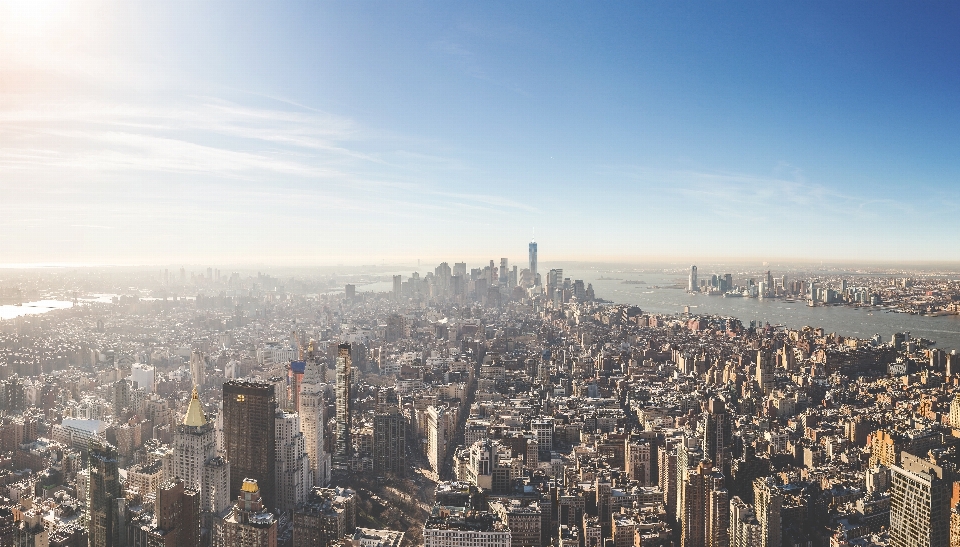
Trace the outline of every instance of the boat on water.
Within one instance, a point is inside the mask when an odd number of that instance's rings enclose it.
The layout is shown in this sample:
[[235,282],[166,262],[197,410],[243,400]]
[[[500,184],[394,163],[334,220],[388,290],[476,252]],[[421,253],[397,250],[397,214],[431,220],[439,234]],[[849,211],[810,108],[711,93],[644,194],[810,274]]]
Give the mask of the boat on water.
[[734,292],[735,293],[724,293],[723,296],[725,298],[739,298],[743,297],[743,294]]

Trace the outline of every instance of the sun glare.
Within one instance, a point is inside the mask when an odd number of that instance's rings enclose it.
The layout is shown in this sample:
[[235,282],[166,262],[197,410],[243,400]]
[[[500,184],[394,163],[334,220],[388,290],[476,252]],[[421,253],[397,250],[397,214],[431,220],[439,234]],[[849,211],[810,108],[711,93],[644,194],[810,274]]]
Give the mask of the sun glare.
[[0,0],[0,25],[13,33],[34,34],[42,31],[61,17],[68,2],[60,0]]

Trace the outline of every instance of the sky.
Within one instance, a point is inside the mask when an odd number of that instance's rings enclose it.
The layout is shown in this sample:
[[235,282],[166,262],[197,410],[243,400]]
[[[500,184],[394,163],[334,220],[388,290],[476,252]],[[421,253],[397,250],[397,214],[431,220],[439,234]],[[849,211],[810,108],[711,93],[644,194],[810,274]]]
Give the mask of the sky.
[[374,264],[413,260],[473,261],[504,257],[523,262],[531,237],[539,243],[540,260],[779,260],[960,261],[960,13],[960,3],[810,2],[150,2],[0,0],[0,264]]

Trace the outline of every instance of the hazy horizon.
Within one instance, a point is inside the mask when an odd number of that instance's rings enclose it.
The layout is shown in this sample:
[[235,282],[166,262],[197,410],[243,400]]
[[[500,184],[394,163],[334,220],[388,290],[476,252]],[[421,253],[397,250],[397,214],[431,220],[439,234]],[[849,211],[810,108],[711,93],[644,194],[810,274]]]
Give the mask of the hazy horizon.
[[383,4],[316,3],[86,2],[11,0],[0,3],[0,171],[0,264],[370,264],[509,257],[524,261],[526,242],[535,236],[544,261],[688,262],[732,261],[960,263],[960,71],[960,6],[954,3],[644,4],[449,3]]

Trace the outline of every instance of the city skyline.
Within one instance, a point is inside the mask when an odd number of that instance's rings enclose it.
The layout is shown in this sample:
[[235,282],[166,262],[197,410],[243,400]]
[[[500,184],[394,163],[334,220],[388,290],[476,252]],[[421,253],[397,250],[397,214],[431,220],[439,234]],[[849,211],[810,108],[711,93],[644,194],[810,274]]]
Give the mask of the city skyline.
[[580,6],[551,11],[546,4],[459,6],[432,3],[371,9],[337,4],[90,4],[10,0],[0,5],[0,70],[9,75],[0,86],[0,188],[4,196],[0,260],[5,264],[130,264],[187,263],[359,264],[419,257],[430,261],[461,247],[467,260],[492,255],[533,233],[554,260],[618,261],[723,259],[960,261],[960,226],[952,211],[959,202],[957,143],[957,7],[951,4],[897,5],[709,6],[678,4]]

